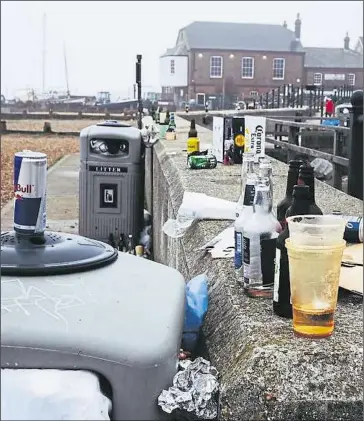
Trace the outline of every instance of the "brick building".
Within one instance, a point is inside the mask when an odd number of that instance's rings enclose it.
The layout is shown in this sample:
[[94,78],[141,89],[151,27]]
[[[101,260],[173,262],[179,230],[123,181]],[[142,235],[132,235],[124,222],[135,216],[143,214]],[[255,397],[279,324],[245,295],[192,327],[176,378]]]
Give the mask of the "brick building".
[[353,86],[356,88],[363,87],[363,55],[350,48],[350,39],[347,33],[343,42],[343,48],[320,48],[312,47],[304,48],[305,56],[305,75],[304,80],[305,84],[313,84],[319,86],[323,86],[329,90],[345,85]]
[[[362,54],[348,49],[325,49],[325,59],[319,62],[319,49],[302,48],[301,40],[301,21],[298,14],[293,31],[288,28],[286,22],[282,25],[212,22],[194,22],[179,31],[175,47],[168,50],[160,57],[160,80],[162,87],[162,96],[178,103],[192,98],[201,106],[208,100],[219,98],[240,99],[257,96],[279,86],[290,84],[320,83],[318,73],[322,74],[322,83],[328,81],[333,85],[341,86],[346,82],[362,87]],[[340,80],[344,75],[346,80]]]

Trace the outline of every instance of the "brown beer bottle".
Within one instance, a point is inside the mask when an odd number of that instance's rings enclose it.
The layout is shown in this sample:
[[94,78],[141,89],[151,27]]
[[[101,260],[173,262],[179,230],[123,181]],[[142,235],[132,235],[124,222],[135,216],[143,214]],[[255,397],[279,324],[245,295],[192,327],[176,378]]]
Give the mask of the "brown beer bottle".
[[298,179],[297,184],[300,185],[305,185],[309,187],[310,194],[309,197],[310,204],[308,214],[315,215],[323,215],[323,213],[316,203],[315,200],[315,182],[314,171],[313,167],[309,164],[304,164],[300,166]]
[[195,123],[195,119],[192,119],[190,124],[190,128],[188,134],[188,138],[196,138],[198,136]]
[[285,227],[285,217],[287,210],[292,204],[292,200],[293,188],[297,183],[299,172],[299,168],[304,162],[300,160],[291,160],[289,163],[288,176],[287,178],[286,193],[285,197],[278,203],[277,208],[277,220],[281,225],[283,230]]
[[[276,259],[274,283],[273,296],[273,309],[274,313],[281,317],[288,318],[293,318],[291,299],[289,265],[287,250],[285,243],[286,239],[289,238],[289,228],[287,223],[284,230],[278,236],[276,244]],[[287,211],[286,216],[307,215],[309,210],[310,200],[309,198],[310,194],[309,187],[304,185],[296,185],[293,189],[293,193],[292,204]]]

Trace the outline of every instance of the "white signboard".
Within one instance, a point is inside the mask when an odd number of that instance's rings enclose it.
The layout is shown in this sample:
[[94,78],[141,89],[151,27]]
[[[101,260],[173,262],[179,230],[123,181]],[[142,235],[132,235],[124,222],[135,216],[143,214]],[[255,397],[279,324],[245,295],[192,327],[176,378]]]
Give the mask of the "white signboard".
[[345,74],[325,74],[324,77],[325,80],[330,81],[345,81]]
[[218,162],[222,163],[224,158],[224,118],[222,117],[214,116],[213,119],[213,152]]
[[265,157],[265,146],[266,124],[266,117],[256,116],[251,116],[245,115],[245,151],[250,151],[254,152],[256,163],[261,158]]

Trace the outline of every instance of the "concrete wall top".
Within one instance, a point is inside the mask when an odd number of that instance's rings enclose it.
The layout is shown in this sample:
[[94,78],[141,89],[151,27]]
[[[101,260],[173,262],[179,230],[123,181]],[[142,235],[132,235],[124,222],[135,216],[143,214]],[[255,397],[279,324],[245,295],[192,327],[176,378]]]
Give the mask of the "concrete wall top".
[[[237,284],[232,259],[213,259],[198,249],[232,223],[228,221],[202,221],[197,223],[180,239],[172,239],[163,234],[161,228],[167,218],[174,218],[181,203],[184,191],[199,192],[236,202],[239,196],[241,165],[225,166],[219,164],[214,170],[189,170],[186,166],[186,144],[189,122],[177,117],[178,141],[161,141],[155,146],[154,157],[153,205],[154,247],[156,260],[178,269],[188,279],[207,270],[209,282],[209,308],[204,327],[210,359],[221,373],[222,397],[222,420],[241,420],[286,420],[290,419],[311,420],[361,419],[363,415],[362,363],[363,353],[362,334],[363,330],[362,309],[362,298],[345,292],[340,292],[334,335],[328,339],[316,341],[294,338],[292,328],[292,321],[279,318],[273,314],[271,301],[247,298]],[[347,215],[362,215],[363,202],[316,180],[316,201],[326,214],[338,208]],[[285,195],[287,168],[286,164],[273,160],[274,200],[275,204]],[[196,126],[202,147],[211,142],[212,134],[207,128]],[[150,186],[147,182],[147,195],[150,208]],[[147,172],[151,162],[147,160]]]

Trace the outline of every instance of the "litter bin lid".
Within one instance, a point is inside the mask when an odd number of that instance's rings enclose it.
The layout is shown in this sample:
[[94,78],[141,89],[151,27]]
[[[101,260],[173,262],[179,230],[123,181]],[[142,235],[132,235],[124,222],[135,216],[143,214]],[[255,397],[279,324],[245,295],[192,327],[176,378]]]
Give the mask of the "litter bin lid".
[[13,276],[40,276],[72,273],[94,269],[114,262],[118,256],[118,251],[109,245],[102,242],[71,234],[46,231],[43,237],[39,237],[21,236],[13,231],[1,233],[1,274]]

